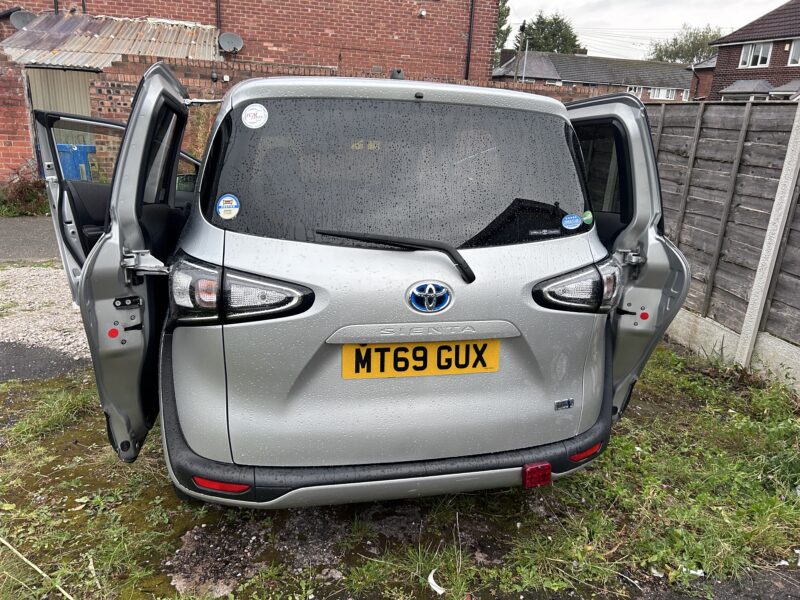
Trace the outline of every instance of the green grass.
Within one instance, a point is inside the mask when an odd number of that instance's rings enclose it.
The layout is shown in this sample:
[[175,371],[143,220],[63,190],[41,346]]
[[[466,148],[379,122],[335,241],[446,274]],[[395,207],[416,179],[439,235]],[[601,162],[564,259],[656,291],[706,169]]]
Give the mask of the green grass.
[[[235,598],[375,598],[434,597],[426,578],[436,568],[435,581],[447,590],[445,597],[463,599],[469,592],[480,597],[518,598],[521,592],[542,592],[542,598],[575,587],[584,593],[627,592],[633,587],[665,583],[703,593],[706,579],[693,575],[701,569],[710,580],[741,577],[751,568],[771,568],[780,559],[792,560],[800,539],[800,402],[789,389],[745,372],[685,355],[681,350],[661,346],[650,361],[627,414],[618,422],[608,451],[587,470],[533,492],[516,489],[429,498],[381,506],[377,514],[359,506],[335,508],[329,516],[348,523],[336,545],[343,558],[340,564],[299,568],[279,546],[286,532],[287,511],[256,513],[180,503],[173,497],[160,453],[158,431],[152,432],[141,457],[132,466],[119,463],[105,441],[105,429],[90,376],[63,378],[36,384],[15,382],[0,384],[0,534],[77,598],[129,598],[176,597],[163,565],[181,546],[180,536],[200,522],[217,532],[224,526],[256,522],[269,544],[254,576],[240,580]],[[0,546],[0,597],[41,598],[54,586]],[[383,523],[376,514],[416,519],[409,535],[383,536]],[[328,578],[324,569],[337,568],[342,577]],[[653,579],[651,572],[664,573],[663,579]]]

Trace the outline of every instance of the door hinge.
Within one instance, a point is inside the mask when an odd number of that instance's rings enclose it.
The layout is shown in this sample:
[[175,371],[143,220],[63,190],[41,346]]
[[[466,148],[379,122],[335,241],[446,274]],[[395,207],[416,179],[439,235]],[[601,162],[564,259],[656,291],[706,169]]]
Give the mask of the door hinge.
[[127,284],[132,283],[137,276],[154,275],[169,275],[169,268],[164,263],[151,255],[149,250],[123,250],[121,265],[124,271]]
[[620,249],[616,251],[621,255],[621,260],[624,264],[632,266],[639,266],[645,263],[646,259],[641,253],[638,249]]

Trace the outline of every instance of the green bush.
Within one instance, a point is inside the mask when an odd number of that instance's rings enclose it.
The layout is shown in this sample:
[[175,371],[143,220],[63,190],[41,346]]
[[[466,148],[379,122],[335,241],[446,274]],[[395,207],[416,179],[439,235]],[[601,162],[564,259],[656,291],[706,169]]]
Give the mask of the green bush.
[[0,217],[45,215],[49,214],[49,207],[45,187],[45,183],[38,175],[34,168],[27,166],[21,168],[14,174],[9,182],[0,186]]

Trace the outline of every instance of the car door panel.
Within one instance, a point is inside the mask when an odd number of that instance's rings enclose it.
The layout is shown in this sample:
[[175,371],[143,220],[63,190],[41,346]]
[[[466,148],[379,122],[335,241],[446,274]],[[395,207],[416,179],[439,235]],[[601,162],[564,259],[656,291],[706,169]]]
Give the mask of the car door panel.
[[[177,240],[180,225],[172,213],[180,211],[171,207],[180,142],[186,121],[185,91],[166,66],[159,62],[148,70],[141,82],[132,106],[130,122],[122,143],[112,184],[108,232],[103,235],[88,255],[78,289],[79,302],[91,352],[100,399],[106,415],[110,442],[122,460],[128,462],[135,460],[158,412],[158,382],[157,361],[159,340],[166,307],[166,268],[150,251],[158,246],[160,255],[168,254],[170,245]],[[143,212],[151,212],[153,206],[160,206],[158,211],[172,227],[154,233],[143,229],[140,220]],[[166,241],[160,236],[170,236],[176,239]]]
[[[614,385],[614,406],[618,416],[624,409],[633,385],[638,378],[646,362],[674,318],[688,293],[689,265],[675,245],[663,236],[660,185],[645,107],[637,98],[626,94],[617,94],[568,104],[569,114],[582,145],[593,208],[599,207],[597,225],[603,244],[624,268],[624,289],[619,309],[611,316],[614,339],[613,375]],[[606,137],[597,134],[604,127]]]

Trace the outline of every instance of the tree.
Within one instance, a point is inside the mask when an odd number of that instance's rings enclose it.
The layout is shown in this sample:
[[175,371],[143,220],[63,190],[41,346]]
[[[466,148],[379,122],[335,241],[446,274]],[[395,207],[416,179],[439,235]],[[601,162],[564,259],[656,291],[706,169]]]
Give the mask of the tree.
[[500,52],[504,47],[510,35],[512,27],[508,24],[508,20],[510,13],[510,8],[508,5],[508,0],[500,0],[496,24],[495,41],[495,62],[498,63]]
[[716,54],[716,49],[708,44],[723,35],[720,28],[709,25],[702,27],[692,27],[684,23],[681,30],[670,39],[662,42],[652,42],[650,46],[649,60],[693,64],[711,57]]
[[569,54],[577,53],[581,48],[580,42],[569,20],[557,13],[547,16],[540,10],[534,20],[529,23],[524,21],[515,40],[515,48],[519,51],[524,51],[526,38],[528,42],[528,50],[532,51],[555,52]]

